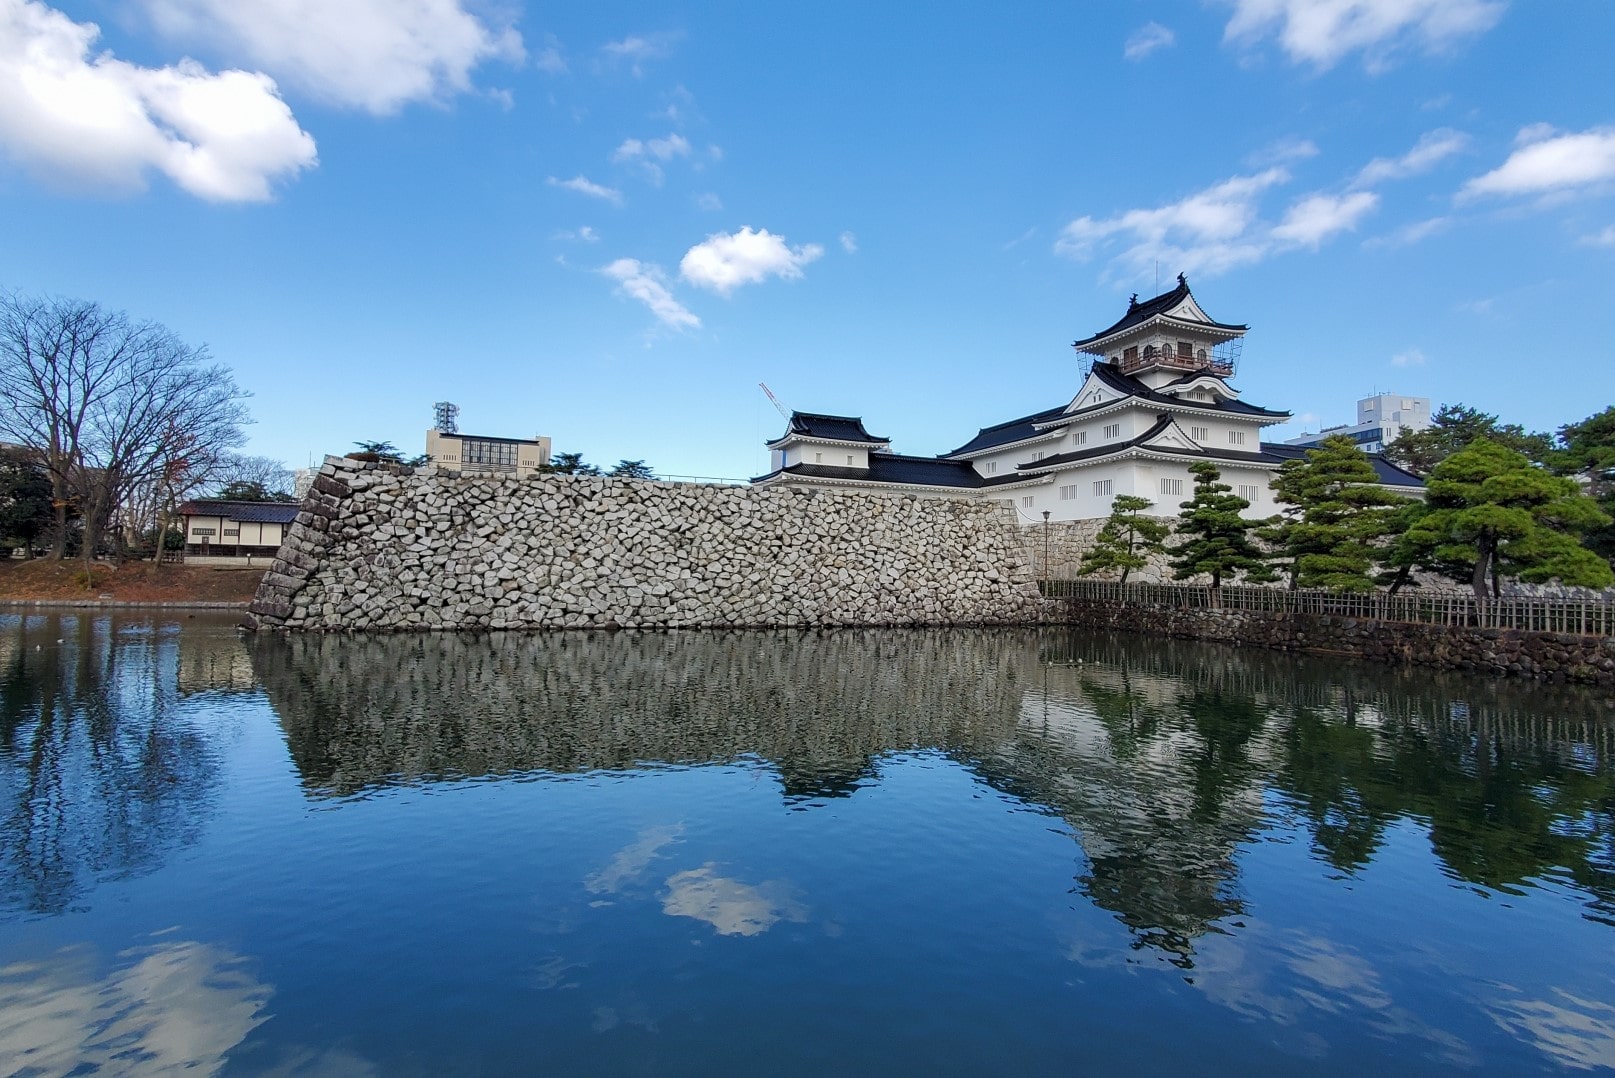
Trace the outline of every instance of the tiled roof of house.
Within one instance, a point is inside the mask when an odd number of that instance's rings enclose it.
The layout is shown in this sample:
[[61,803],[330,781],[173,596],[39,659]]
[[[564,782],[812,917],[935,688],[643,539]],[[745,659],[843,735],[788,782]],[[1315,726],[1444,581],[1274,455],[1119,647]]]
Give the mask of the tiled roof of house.
[[257,502],[211,499],[197,499],[186,502],[180,506],[179,513],[185,516],[217,516],[242,522],[291,523],[300,511],[300,502]]
[[1065,406],[1058,406],[1040,412],[980,429],[975,437],[960,447],[941,456],[947,457],[1013,443],[1037,436],[1046,432],[1036,429],[1036,424],[1055,421],[1061,418]]
[[[1368,458],[1375,471],[1380,483],[1393,486],[1424,487],[1424,480],[1417,475],[1398,466],[1381,454],[1368,454]],[[1262,443],[1263,453],[1281,462],[1292,459],[1299,459],[1315,447]]]
[[[1124,330],[1143,323],[1154,317],[1166,313],[1191,295],[1185,276],[1179,274],[1177,287],[1150,299],[1139,302],[1135,294],[1124,316],[1109,327],[1087,338],[1074,342],[1074,346],[1079,349]],[[1248,331],[1248,325],[1223,323],[1210,321],[1208,325],[1214,328],[1232,331]]]
[[[1242,415],[1273,417],[1287,417],[1291,415],[1290,411],[1268,409],[1246,403],[1236,399],[1231,399],[1208,402],[1189,400],[1154,390],[1136,378],[1124,374],[1106,362],[1095,362],[1092,368],[1093,372],[1116,391],[1151,403],[1162,404]],[[1193,377],[1216,377],[1200,372]]]

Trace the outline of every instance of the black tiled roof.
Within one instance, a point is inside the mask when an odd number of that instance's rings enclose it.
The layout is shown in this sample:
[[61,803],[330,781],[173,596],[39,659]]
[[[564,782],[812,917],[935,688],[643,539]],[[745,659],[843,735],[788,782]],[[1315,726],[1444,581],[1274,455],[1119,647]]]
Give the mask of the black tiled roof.
[[1023,478],[1012,473],[1001,477],[983,478],[968,462],[882,453],[869,455],[869,468],[855,468],[802,464],[793,465],[753,480],[757,482],[780,474],[799,477],[944,487],[959,489],[976,489],[1018,481]]
[[[1116,333],[1147,321],[1170,310],[1191,294],[1185,276],[1179,273],[1177,287],[1165,293],[1141,302],[1134,296],[1125,315],[1114,324],[1090,337],[1074,342],[1074,346],[1078,349]],[[1208,324],[1216,328],[1232,331],[1248,331],[1248,325],[1236,324],[1226,324],[1213,321]]]
[[889,444],[889,439],[874,436],[865,430],[861,417],[827,415],[792,411],[787,432],[769,444],[776,442],[791,434],[837,441]]
[[1153,403],[1246,415],[1278,417],[1289,417],[1291,412],[1266,409],[1234,399],[1205,402],[1187,400],[1154,390],[1138,379],[1124,374],[1106,362],[1096,360],[1091,371],[1118,392]]
[[198,499],[184,503],[179,511],[184,516],[217,516],[242,522],[289,523],[294,520],[300,510],[300,502],[256,502],[210,499]]
[[975,437],[963,445],[940,456],[949,457],[968,452],[1009,444],[1040,435],[1047,432],[1036,429],[1036,424],[1060,420],[1063,413],[1063,406],[1057,406],[1034,414],[980,429]]
[[[1424,480],[1415,474],[1398,466],[1380,454],[1368,454],[1368,458],[1382,484],[1401,486],[1424,487]],[[1292,459],[1300,459],[1310,450],[1317,447],[1262,443],[1262,449],[1265,454],[1281,462]]]

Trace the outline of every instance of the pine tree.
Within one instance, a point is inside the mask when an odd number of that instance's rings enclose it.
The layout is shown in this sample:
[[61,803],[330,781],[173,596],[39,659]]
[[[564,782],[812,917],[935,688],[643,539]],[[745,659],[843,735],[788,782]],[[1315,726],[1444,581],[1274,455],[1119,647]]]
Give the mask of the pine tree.
[[1257,524],[1239,515],[1250,506],[1248,501],[1233,494],[1231,487],[1220,482],[1221,472],[1209,461],[1196,461],[1189,469],[1195,478],[1194,497],[1183,504],[1177,528],[1178,541],[1166,546],[1176,580],[1185,580],[1201,575],[1210,575],[1214,603],[1224,578],[1242,571],[1249,582],[1258,583],[1274,580],[1274,575],[1265,555],[1252,540],[1251,530]]
[[1408,500],[1381,487],[1371,462],[1358,446],[1348,438],[1337,436],[1326,439],[1300,459],[1285,462],[1273,484],[1278,502],[1292,506],[1263,537],[1273,540],[1290,566],[1291,586],[1361,592],[1371,591],[1375,585],[1373,568],[1388,557],[1382,541],[1392,530]]
[[1580,494],[1576,480],[1553,475],[1532,464],[1524,455],[1482,438],[1439,464],[1427,481],[1426,509],[1402,536],[1400,557],[1471,585],[1478,600],[1487,598],[1487,582],[1508,575],[1530,583],[1557,580],[1568,585],[1606,587],[1615,582],[1609,563],[1580,543],[1579,534],[1608,524],[1610,520],[1590,497]]
[[1146,567],[1150,554],[1162,552],[1164,541],[1170,533],[1170,525],[1156,518],[1142,515],[1153,503],[1148,499],[1132,495],[1119,495],[1113,499],[1111,514],[1096,536],[1093,546],[1085,553],[1079,572],[1085,576],[1109,569],[1121,569],[1120,583],[1125,584],[1131,570]]

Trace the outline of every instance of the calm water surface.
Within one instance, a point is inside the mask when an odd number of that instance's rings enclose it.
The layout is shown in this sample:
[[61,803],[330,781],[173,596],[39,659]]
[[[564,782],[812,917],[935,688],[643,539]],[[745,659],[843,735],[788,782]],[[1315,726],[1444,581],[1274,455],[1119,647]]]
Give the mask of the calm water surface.
[[0,1073],[498,1074],[517,1073],[1524,1073],[1615,1068],[1615,739],[1609,698],[1534,687],[1067,631],[241,638],[227,620],[177,616],[0,616]]

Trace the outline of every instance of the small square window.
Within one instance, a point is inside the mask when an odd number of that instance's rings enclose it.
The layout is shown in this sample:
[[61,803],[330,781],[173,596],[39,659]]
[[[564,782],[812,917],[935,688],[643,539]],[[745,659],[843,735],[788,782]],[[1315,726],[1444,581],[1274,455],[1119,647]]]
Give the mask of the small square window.
[[1254,485],[1239,485],[1237,489],[1238,496],[1248,502],[1254,503],[1258,497],[1258,488]]
[[1103,432],[1103,436],[1108,439],[1116,438],[1120,436],[1121,426],[1119,423],[1105,425]]
[[1181,496],[1183,491],[1183,480],[1180,478],[1163,478],[1160,480],[1161,494],[1164,496]]
[[1078,431],[1073,434],[1073,440],[1074,444],[1079,445],[1085,444],[1087,439],[1087,431]]
[[1034,504],[1034,497],[1029,495],[1021,497],[1021,507],[1031,509]]
[[1245,444],[1245,431],[1234,430],[1229,432],[1228,439],[1230,444],[1237,445],[1241,445]]
[[1096,496],[1109,496],[1112,492],[1112,480],[1107,479],[1093,482],[1093,494]]
[[1059,488],[1059,496],[1061,500],[1074,500],[1077,496],[1077,487],[1074,483],[1070,485],[1064,485]]
[[1192,426],[1190,430],[1191,438],[1197,442],[1204,442],[1209,440],[1209,428],[1204,426]]

